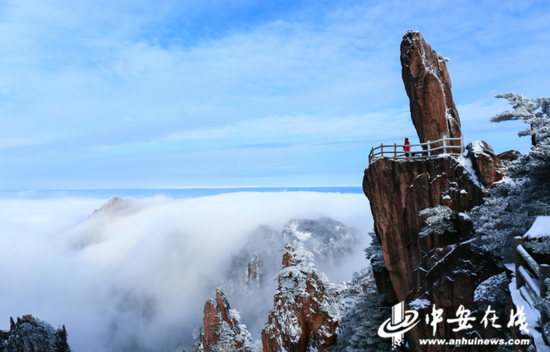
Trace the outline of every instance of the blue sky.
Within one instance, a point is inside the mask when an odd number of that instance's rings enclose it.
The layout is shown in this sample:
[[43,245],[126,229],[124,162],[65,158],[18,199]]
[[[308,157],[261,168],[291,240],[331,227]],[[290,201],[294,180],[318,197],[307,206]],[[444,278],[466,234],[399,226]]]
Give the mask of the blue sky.
[[434,49],[452,60],[448,66],[466,141],[485,139],[497,152],[512,149],[528,152],[529,139],[517,137],[517,131],[524,128],[521,123],[490,124],[489,117],[508,108],[507,102],[494,99],[493,95],[512,91],[532,98],[549,96],[550,6],[547,1],[385,1],[380,3],[355,1],[213,1],[30,1],[1,1],[0,10],[0,189],[163,187],[359,185],[371,146],[417,138],[409,116],[408,99],[402,83],[398,51],[401,39],[408,29],[420,30]]

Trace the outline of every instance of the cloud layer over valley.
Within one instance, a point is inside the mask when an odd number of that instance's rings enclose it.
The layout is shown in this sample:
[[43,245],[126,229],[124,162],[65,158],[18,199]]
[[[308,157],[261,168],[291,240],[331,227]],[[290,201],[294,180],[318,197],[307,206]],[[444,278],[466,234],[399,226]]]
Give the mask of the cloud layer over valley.
[[[328,273],[330,279],[337,282],[351,279],[352,272],[367,266],[362,249],[368,245],[367,233],[373,227],[367,200],[363,195],[351,194],[303,192],[259,193],[246,192],[180,200],[159,196],[142,200],[124,198],[121,203],[91,214],[102,206],[107,200],[90,198],[0,200],[0,249],[0,319],[0,329],[9,329],[9,317],[31,314],[47,321],[55,327],[65,323],[69,336],[69,343],[75,351],[173,351],[181,344],[191,344],[192,330],[202,323],[202,311],[205,301],[212,296],[213,289],[223,281],[230,260],[247,243],[249,235],[262,224],[268,225],[280,233],[290,219],[317,219],[328,216],[354,229],[360,242],[350,257]],[[230,302],[238,311],[242,302]],[[250,328],[253,334],[259,329]]]

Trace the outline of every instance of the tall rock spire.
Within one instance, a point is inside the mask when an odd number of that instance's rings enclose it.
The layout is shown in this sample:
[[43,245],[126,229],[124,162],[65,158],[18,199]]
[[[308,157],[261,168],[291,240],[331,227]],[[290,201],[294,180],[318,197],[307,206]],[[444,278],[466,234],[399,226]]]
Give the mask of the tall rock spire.
[[446,59],[435,51],[425,41],[421,33],[409,30],[405,35],[401,43],[401,53],[400,57],[402,68],[402,76],[410,104],[411,117],[421,143],[438,140],[444,137],[457,138],[461,137],[461,125],[458,113],[453,100],[451,90],[451,82],[446,65]]
[[[427,315],[437,308],[442,310],[442,319],[446,322],[455,317],[460,306],[470,309],[476,320],[469,331],[442,324],[437,326],[422,319],[406,336],[410,350],[427,352],[478,351],[496,351],[498,346],[468,346],[463,349],[457,348],[454,344],[425,346],[421,341],[427,338],[458,340],[475,336],[485,339],[520,335],[516,327],[497,329],[482,325],[483,308],[476,297],[476,290],[495,281],[503,283],[500,292],[509,298],[507,277],[493,255],[481,249],[474,241],[473,225],[466,212],[483,203],[486,190],[502,177],[502,166],[486,142],[473,142],[468,147],[468,160],[447,155],[435,158],[410,158],[404,161],[381,157],[368,165],[363,182],[363,189],[370,202],[375,232],[380,242],[385,270],[376,270],[378,289],[385,293],[394,293],[398,301],[404,301],[409,308],[413,307],[412,303],[419,299],[430,303],[422,308],[412,308]],[[460,123],[450,90],[451,85],[444,58],[431,49],[419,32],[408,31],[401,42],[402,75],[410,102],[412,119],[421,142],[440,140],[444,136],[454,138],[461,137]],[[502,321],[509,321],[512,299],[491,302],[493,309],[500,311]],[[386,283],[389,274],[392,288]],[[442,227],[429,227],[436,222]]]

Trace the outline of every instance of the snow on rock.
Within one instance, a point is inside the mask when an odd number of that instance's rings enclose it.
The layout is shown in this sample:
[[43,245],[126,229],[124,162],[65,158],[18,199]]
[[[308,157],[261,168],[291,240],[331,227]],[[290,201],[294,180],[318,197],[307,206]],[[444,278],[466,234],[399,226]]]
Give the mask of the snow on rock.
[[332,351],[336,343],[336,330],[342,317],[343,307],[339,295],[347,289],[338,285],[330,285],[324,275],[316,270],[313,263],[313,254],[302,247],[296,247],[288,244],[284,246],[283,264],[278,276],[278,288],[274,298],[274,305],[270,312],[267,324],[262,331],[263,352],[292,351],[296,352],[317,351]]
[[[383,158],[371,163],[366,170],[362,188],[369,199],[374,220],[376,233],[380,241],[384,265],[391,280],[391,285],[382,285],[383,293],[392,293],[386,288],[393,288],[398,301],[413,301],[419,298],[428,300],[444,311],[442,319],[452,318],[460,305],[475,310],[474,292],[480,283],[501,272],[491,256],[481,251],[472,241],[471,221],[465,216],[457,216],[483,203],[484,189],[479,186],[472,167],[469,173],[464,166],[472,163],[468,158],[440,157],[405,163]],[[450,346],[428,348],[420,344],[420,340],[426,338],[461,338],[466,336],[464,331],[453,331],[442,326],[434,333],[432,327],[422,319],[417,326],[409,332],[411,349],[428,352],[453,350]],[[455,233],[444,228],[431,231],[429,235],[421,237],[420,232],[426,227],[425,218],[417,216],[422,210],[444,206],[457,214],[449,219]],[[474,329],[483,337],[505,337],[505,331],[488,330],[479,324],[480,316]],[[377,283],[385,281],[384,276],[379,274]],[[487,351],[478,346],[469,351]],[[443,199],[447,195],[452,199]]]
[[523,238],[524,240],[523,245],[536,260],[541,263],[550,263],[550,216],[538,216],[529,230],[524,234]]
[[494,183],[502,180],[505,174],[505,167],[495,154],[492,148],[484,141],[474,141],[467,145],[466,148],[468,152],[467,157],[471,162],[476,174],[485,188],[494,188]]
[[484,188],[480,182],[477,176],[471,160],[467,158],[461,157],[457,159],[459,163],[463,168],[465,173],[467,173],[472,181],[480,188]]
[[298,228],[300,224],[297,220],[291,220],[290,222],[286,224],[285,231],[289,232],[296,237],[297,240],[302,241],[306,241],[311,237],[312,233],[307,231],[300,231]]
[[426,308],[430,306],[431,304],[430,300],[417,298],[409,303],[408,305],[410,309],[416,310]]
[[267,225],[258,226],[249,236],[248,240],[240,250],[232,255],[224,274],[224,281],[217,286],[224,292],[231,303],[239,308],[240,315],[247,324],[252,335],[258,336],[265,324],[268,313],[272,307],[271,299],[277,288],[278,282],[272,279],[278,275],[281,264],[281,249],[285,243],[291,243],[297,247],[302,246],[308,251],[314,252],[317,268],[329,269],[337,265],[357,247],[358,242],[352,229],[340,222],[327,217],[317,219],[294,219],[287,222],[281,232]]
[[468,150],[475,153],[481,153],[494,156],[494,152],[492,148],[484,141],[475,141],[470,143],[467,147]]
[[204,333],[202,337],[202,351],[207,352],[248,352],[252,351],[252,338],[245,325],[240,324],[240,317],[237,311],[230,308],[229,304],[223,292],[217,288],[215,299],[208,300],[205,305],[203,322],[204,326]]
[[31,315],[24,315],[21,320],[18,316],[16,324],[10,316],[10,331],[4,331],[0,330],[0,351],[35,352],[70,352],[71,350],[67,342],[67,334],[65,326],[56,330],[49,324]]
[[[532,304],[525,300],[524,296],[520,291],[516,289],[516,278],[514,277],[511,281],[509,285],[509,289],[511,294],[512,301],[514,306],[518,307],[523,308],[523,312],[525,316],[526,327],[528,331],[528,335],[532,338],[535,344],[537,352],[550,352],[550,346],[546,345],[543,338],[542,334],[536,329],[540,327],[539,320],[540,322],[540,311],[532,307]],[[527,333],[526,332],[522,330],[523,333]]]
[[532,240],[542,238],[550,238],[550,216],[538,216],[533,224],[530,229],[526,232],[524,236],[523,235],[524,240]]
[[507,165],[516,160],[522,155],[519,151],[514,150],[510,150],[504,152],[497,155],[497,157],[503,164]]

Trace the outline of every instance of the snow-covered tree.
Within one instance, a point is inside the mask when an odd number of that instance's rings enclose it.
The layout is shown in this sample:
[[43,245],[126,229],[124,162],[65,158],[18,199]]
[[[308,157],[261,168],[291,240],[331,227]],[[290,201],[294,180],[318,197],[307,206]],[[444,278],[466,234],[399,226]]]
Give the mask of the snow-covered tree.
[[192,336],[195,341],[192,347],[181,346],[176,352],[203,352],[202,341],[204,333],[204,327],[201,325],[194,329],[193,334]]
[[388,305],[382,303],[390,300],[389,296],[380,294],[375,289],[369,292],[361,294],[358,301],[355,305],[345,316],[340,326],[340,331],[338,335],[338,341],[336,351],[341,352],[366,352],[391,351],[391,339],[383,338],[378,335],[378,329],[384,321],[391,317],[391,310]]
[[495,309],[497,314],[500,314],[504,307],[504,302],[506,302],[507,291],[510,281],[504,271],[503,273],[489,277],[489,278],[479,284],[474,292],[474,301],[478,304],[478,308],[482,311],[485,311],[490,305],[494,311]]
[[11,322],[11,326],[9,331],[4,331],[0,330],[0,352],[7,352],[32,351],[51,352],[70,352],[71,350],[67,342],[67,333],[63,325],[63,328],[55,329],[49,324],[42,320],[28,315],[21,319],[17,318],[17,323]]
[[420,216],[428,216],[424,221],[427,225],[421,230],[419,234],[420,238],[425,237],[431,234],[439,234],[452,233],[457,232],[453,223],[458,217],[458,212],[447,207],[442,205],[432,208],[428,208],[421,211],[419,213]]
[[377,272],[383,269],[385,269],[385,265],[384,261],[380,242],[375,233],[376,232],[370,232],[367,234],[371,237],[371,241],[370,246],[364,249],[366,259],[370,261],[373,272]]
[[394,303],[389,295],[381,294],[377,291],[372,272],[381,270],[385,267],[380,243],[374,232],[369,233],[372,240],[369,246],[365,250],[366,257],[371,263],[372,270],[366,268],[353,275],[353,280],[347,285],[352,288],[360,286],[361,290],[354,289],[348,290],[344,293],[343,301],[345,308],[345,313],[339,328],[336,351],[341,352],[374,352],[391,350],[391,339],[382,338],[378,334],[378,329],[383,322],[391,317],[391,305]]
[[514,107],[514,111],[506,111],[493,117],[491,121],[496,122],[521,119],[530,124],[532,128],[518,132],[520,136],[532,135],[536,143],[532,146],[530,151],[509,164],[505,180],[490,192],[490,196],[483,205],[475,208],[472,213],[474,222],[482,247],[502,257],[507,263],[513,260],[513,237],[523,235],[531,226],[538,215],[550,215],[550,150],[550,98],[528,99],[518,94],[508,93],[496,96],[508,99]]
[[532,145],[535,146],[539,140],[547,140],[550,132],[550,126],[548,123],[548,119],[550,115],[550,98],[529,99],[520,94],[510,93],[506,93],[504,94],[496,95],[495,98],[506,98],[513,107],[512,111],[508,110],[498,114],[491,118],[491,122],[498,122],[512,120],[522,120],[530,125],[530,128],[519,132],[519,136],[532,136]]

